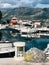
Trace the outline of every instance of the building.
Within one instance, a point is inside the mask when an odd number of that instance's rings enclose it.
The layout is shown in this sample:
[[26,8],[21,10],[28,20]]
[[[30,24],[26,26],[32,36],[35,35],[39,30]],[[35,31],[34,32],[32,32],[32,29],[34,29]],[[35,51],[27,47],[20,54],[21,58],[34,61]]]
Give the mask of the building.
[[42,22],[34,22],[33,24],[35,28],[40,27],[41,23]]
[[16,17],[15,16],[11,19],[11,23],[14,25],[16,25],[18,21]]
[[15,50],[15,56],[14,57],[15,59],[21,61],[19,60],[24,60],[24,56],[25,48],[25,42],[14,42]]

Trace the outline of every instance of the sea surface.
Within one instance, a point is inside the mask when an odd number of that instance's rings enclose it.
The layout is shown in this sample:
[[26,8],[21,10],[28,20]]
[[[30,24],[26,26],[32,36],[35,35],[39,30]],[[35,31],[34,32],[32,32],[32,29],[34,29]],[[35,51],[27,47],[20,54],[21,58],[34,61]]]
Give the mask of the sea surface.
[[14,42],[19,41],[23,42],[22,41],[26,43],[26,50],[30,49],[31,48],[35,47],[39,49],[44,50],[47,46],[48,43],[49,45],[49,38],[30,38],[32,39],[26,38],[22,38],[22,37],[18,35],[19,36],[15,36],[15,37],[10,34],[9,35],[7,31],[2,31],[2,37],[1,41],[9,41]]
[[[34,47],[44,51],[47,46],[48,43],[49,45],[49,38],[27,38],[29,37],[25,38],[24,38],[18,35],[17,36],[13,36],[6,31],[2,31],[2,39],[0,41],[4,41],[17,42],[25,42],[26,43],[25,48],[26,51],[29,50],[29,49]],[[9,54],[4,55],[4,54],[1,55],[0,53],[0,58],[10,57],[14,57],[14,51],[11,56],[11,52],[9,56]]]

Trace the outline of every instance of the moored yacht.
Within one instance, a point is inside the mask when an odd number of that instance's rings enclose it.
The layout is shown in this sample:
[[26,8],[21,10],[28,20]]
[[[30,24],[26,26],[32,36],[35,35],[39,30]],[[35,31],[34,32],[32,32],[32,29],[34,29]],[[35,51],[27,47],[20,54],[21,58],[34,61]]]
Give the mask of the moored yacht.
[[6,41],[0,41],[0,55],[5,56],[3,55],[8,56],[6,55],[14,52],[14,47],[12,42]]

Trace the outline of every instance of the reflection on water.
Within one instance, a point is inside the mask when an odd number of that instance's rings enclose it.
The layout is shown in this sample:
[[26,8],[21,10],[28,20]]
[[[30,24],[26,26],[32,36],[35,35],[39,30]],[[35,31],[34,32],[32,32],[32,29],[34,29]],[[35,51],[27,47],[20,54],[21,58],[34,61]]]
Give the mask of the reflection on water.
[[37,39],[33,39],[23,38],[20,36],[18,36],[14,37],[9,34],[5,31],[2,31],[2,35],[3,33],[2,37],[2,41],[8,40],[9,41],[15,42],[16,41],[21,41],[26,42],[26,50],[33,47],[40,48],[38,49],[44,50],[47,46],[48,42],[49,44],[49,39],[45,38],[46,39],[41,38]]

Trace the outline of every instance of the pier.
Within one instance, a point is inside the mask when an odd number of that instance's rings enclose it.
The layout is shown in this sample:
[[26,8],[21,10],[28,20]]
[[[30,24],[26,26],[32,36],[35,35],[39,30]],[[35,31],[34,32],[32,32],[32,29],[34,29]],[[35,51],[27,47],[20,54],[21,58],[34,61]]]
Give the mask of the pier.
[[47,63],[34,63],[22,61],[19,61],[19,62],[13,58],[1,58],[0,61],[0,65],[49,65],[48,61]]

